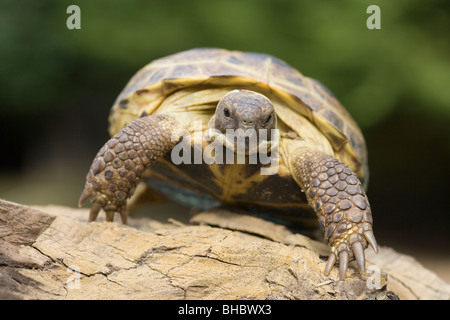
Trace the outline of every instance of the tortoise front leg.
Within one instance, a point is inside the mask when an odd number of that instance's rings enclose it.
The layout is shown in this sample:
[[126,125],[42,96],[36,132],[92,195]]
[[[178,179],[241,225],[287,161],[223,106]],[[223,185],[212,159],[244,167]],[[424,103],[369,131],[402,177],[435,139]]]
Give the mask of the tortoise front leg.
[[106,212],[106,221],[113,221],[115,211],[120,214],[122,222],[126,225],[127,217],[126,202],[133,194],[146,168],[152,166],[156,161],[170,150],[179,141],[172,139],[172,135],[181,127],[173,117],[166,115],[153,115],[138,119],[121,130],[106,143],[100,150],[93,161],[86,179],[85,187],[79,199],[80,208],[89,197],[92,203],[90,212],[89,221],[95,221],[101,208]]
[[326,241],[331,247],[331,253],[327,262],[324,274],[328,275],[335,262],[339,261],[340,278],[344,280],[349,260],[355,258],[360,272],[365,272],[365,260],[364,249],[370,244],[374,251],[378,253],[378,247],[372,229],[372,216],[368,199],[358,178],[343,162],[325,153],[306,148],[299,148],[291,158],[291,168],[294,178],[306,194],[309,203],[316,213]]

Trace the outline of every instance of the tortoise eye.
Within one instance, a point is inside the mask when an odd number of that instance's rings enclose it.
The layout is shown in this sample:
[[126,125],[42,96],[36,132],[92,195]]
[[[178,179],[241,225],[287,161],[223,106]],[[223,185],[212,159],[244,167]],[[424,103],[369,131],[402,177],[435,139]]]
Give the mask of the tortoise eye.
[[230,113],[228,109],[229,108],[224,108],[224,115],[227,119],[228,118],[230,117]]
[[265,120],[263,125],[266,126],[269,124],[272,118],[272,114],[270,114]]

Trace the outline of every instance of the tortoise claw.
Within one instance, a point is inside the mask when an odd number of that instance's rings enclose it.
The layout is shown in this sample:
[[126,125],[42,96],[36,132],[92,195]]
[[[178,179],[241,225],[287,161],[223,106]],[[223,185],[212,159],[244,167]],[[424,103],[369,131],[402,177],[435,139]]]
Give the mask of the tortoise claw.
[[336,261],[336,255],[333,253],[331,253],[329,257],[323,274],[328,276]]
[[98,215],[98,214],[102,207],[99,203],[94,202],[91,207],[89,217],[89,222],[95,221]]
[[110,210],[106,211],[106,221],[111,222],[114,220],[114,216],[115,212],[113,211],[108,211]]
[[375,252],[376,253],[378,253],[379,249],[374,234],[372,230],[368,230],[364,232],[364,235],[367,241]]
[[127,211],[125,207],[123,207],[119,209],[119,213],[121,218],[122,223],[125,225],[127,224],[127,215],[128,217]]
[[356,242],[352,244],[352,250],[357,263],[358,268],[361,273],[364,272],[365,272],[365,261],[364,250],[362,246],[361,242]]
[[[348,269],[349,261],[355,259],[358,269],[360,273],[365,273],[365,267],[366,261],[365,259],[364,248],[367,247],[367,243],[362,235],[355,236],[355,235],[336,246],[334,246],[326,264],[324,274],[328,276],[336,261],[339,265],[339,276],[340,280],[344,280]],[[374,234],[370,231],[369,236],[370,238],[370,233]],[[375,249],[376,247],[376,243],[375,241]]]
[[80,196],[78,203],[78,207],[81,208],[89,197],[90,197],[90,192],[85,188]]
[[340,280],[345,280],[346,272],[348,268],[349,256],[348,252],[344,250],[339,253],[339,272]]
[[115,213],[118,212],[120,215],[122,223],[125,224],[127,223],[127,211],[126,202],[121,204],[114,204],[108,203],[105,205],[102,201],[101,197],[98,197],[93,191],[89,192],[87,187],[85,188],[82,193],[78,204],[80,208],[87,199],[91,198],[91,202],[92,204],[90,209],[89,218],[89,222],[97,221],[96,220],[102,208],[106,213],[106,221],[111,222],[114,220]]
[[[114,220],[115,213],[117,212],[120,214],[121,220],[123,224],[127,224],[127,211],[125,207],[122,207],[116,211],[114,210],[105,210],[106,214],[106,221],[111,222],[115,221]],[[89,222],[95,221],[97,218],[99,213],[102,208],[101,204],[94,202],[91,207],[89,217]]]

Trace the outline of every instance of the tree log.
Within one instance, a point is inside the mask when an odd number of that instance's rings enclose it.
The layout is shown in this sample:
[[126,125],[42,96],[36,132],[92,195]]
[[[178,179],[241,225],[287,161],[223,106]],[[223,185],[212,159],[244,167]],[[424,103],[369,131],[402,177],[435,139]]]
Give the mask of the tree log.
[[450,299],[450,286],[411,257],[395,252],[392,248],[381,247],[379,254],[374,254],[370,249],[366,250],[368,273],[360,274],[354,263],[350,263],[346,281],[339,281],[338,272],[335,267],[327,277],[323,273],[329,249],[323,244],[302,235],[293,233],[285,227],[248,215],[242,215],[222,210],[214,210],[197,214],[190,220],[194,225],[185,225],[172,220],[167,224],[144,218],[130,219],[129,226],[102,221],[87,224],[88,210],[55,206],[31,207],[0,200],[0,299],[232,299]]

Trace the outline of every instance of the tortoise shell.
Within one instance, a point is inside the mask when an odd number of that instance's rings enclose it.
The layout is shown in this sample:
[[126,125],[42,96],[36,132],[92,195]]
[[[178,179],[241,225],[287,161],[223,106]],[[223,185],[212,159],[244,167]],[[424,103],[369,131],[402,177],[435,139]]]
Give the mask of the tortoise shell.
[[[365,141],[360,129],[350,115],[329,90],[316,80],[306,77],[283,61],[267,54],[233,51],[211,48],[204,48],[185,51],[155,60],[144,67],[135,74],[118,97],[111,110],[109,131],[112,136],[125,126],[140,117],[152,114],[171,112],[188,124],[198,120],[206,126],[213,114],[218,101],[229,91],[235,89],[246,89],[258,92],[268,97],[274,105],[278,120],[278,128],[281,133],[281,140],[302,140],[308,145],[326,152],[346,163],[358,176],[363,185],[367,185],[368,175],[367,153]],[[189,165],[174,166],[168,157],[158,162],[146,175],[150,184],[161,190],[184,199],[193,193],[201,196],[196,198],[210,205],[216,202],[238,204],[258,209],[271,207],[284,208],[289,210],[307,207],[306,199],[293,180],[281,154],[281,165],[279,173],[274,176],[257,177],[257,168],[248,165],[229,168],[213,166]],[[223,194],[227,182],[234,191],[234,197],[217,197],[218,193]],[[228,177],[235,175],[235,180],[218,181],[218,171]],[[240,183],[245,187],[239,188],[238,176],[247,181]]]

